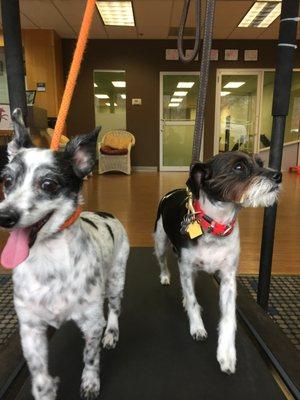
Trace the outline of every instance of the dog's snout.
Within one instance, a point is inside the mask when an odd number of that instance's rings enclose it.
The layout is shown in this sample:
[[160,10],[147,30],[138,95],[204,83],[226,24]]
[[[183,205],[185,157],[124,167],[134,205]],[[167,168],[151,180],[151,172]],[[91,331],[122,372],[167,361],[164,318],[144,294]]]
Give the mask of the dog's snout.
[[282,178],[282,173],[277,171],[273,173],[272,176],[272,180],[279,184],[280,182],[281,184]]
[[19,213],[15,210],[11,210],[5,209],[7,210],[0,211],[0,226],[6,228],[12,228],[18,221],[20,217]]

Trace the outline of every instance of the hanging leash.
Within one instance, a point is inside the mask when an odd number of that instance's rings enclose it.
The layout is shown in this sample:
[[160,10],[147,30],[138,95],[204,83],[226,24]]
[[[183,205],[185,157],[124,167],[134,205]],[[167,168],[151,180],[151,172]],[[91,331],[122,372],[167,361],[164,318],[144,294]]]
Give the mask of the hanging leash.
[[[204,115],[206,99],[209,70],[210,56],[212,39],[215,4],[215,0],[207,0],[206,7],[204,33],[201,57],[200,76],[200,83],[197,101],[195,125],[194,134],[192,156],[192,163],[199,161],[201,148],[204,120]],[[201,32],[201,0],[195,0],[196,18],[195,16],[196,24],[196,33],[194,48],[190,57],[185,57],[183,53],[182,43],[183,39],[185,25],[191,0],[185,0],[179,29],[178,40],[178,51],[180,60],[185,63],[193,60],[199,52],[199,48]]]
[[61,136],[63,133],[67,116],[74,91],[83,57],[84,52],[87,43],[89,30],[92,22],[95,6],[95,0],[87,0],[86,7],[84,15],[72,61],[67,80],[62,99],[53,135],[52,137],[50,149],[55,151],[59,148],[59,144]]

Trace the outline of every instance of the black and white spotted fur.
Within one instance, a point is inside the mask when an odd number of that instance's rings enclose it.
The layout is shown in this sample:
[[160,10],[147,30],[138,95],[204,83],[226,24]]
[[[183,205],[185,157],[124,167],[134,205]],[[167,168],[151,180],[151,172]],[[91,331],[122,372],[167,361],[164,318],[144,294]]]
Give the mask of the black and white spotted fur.
[[[14,111],[15,135],[8,147],[9,162],[2,174],[5,198],[0,205],[0,225],[7,228],[29,227],[46,218],[46,222],[38,232],[30,249],[29,257],[13,270],[14,302],[20,325],[20,331],[23,351],[31,373],[33,397],[37,400],[52,400],[56,398],[58,379],[50,376],[48,370],[48,349],[46,333],[48,325],[58,328],[67,320],[73,320],[81,330],[85,338],[84,363],[81,386],[83,396],[90,399],[98,395],[100,387],[99,373],[100,353],[100,342],[104,328],[103,347],[112,348],[117,344],[119,333],[118,321],[125,278],[125,271],[129,250],[127,234],[120,222],[108,213],[82,212],[79,218],[68,228],[59,233],[59,228],[74,211],[81,200],[82,178],[91,171],[95,161],[95,146],[99,129],[87,135],[78,136],[70,141],[65,151],[59,152],[34,148],[23,122],[20,111]],[[107,323],[104,314],[104,303],[107,298],[108,304]]]
[[[163,197],[159,205],[155,230],[155,251],[161,271],[160,278],[161,284],[170,285],[170,273],[167,266],[166,253],[167,248],[170,243],[177,254],[183,295],[183,303],[188,315],[190,327],[190,333],[195,340],[205,339],[207,335],[201,316],[201,308],[196,299],[194,288],[194,281],[196,273],[201,270],[211,273],[218,272],[220,277],[220,305],[221,317],[219,325],[219,335],[217,351],[217,359],[223,372],[234,373],[236,366],[235,334],[236,328],[236,274],[238,266],[240,249],[239,228],[237,222],[230,236],[219,237],[206,232],[200,237],[192,240],[185,234],[180,234],[181,222],[186,214],[187,193],[185,189],[179,189],[169,193]],[[281,173],[263,167],[261,160],[239,152],[229,152],[215,156],[206,163],[197,163],[192,166],[187,184],[195,199],[199,199],[203,211],[214,220],[222,224],[228,224],[234,219],[241,208],[246,207],[270,206],[277,200],[281,179]]]

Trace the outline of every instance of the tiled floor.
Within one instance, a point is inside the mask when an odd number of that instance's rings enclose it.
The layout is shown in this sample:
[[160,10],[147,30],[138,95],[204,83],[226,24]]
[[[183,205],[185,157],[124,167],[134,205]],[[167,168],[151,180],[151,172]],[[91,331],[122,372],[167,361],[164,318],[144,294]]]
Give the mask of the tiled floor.
[[[285,334],[299,351],[300,349],[300,276],[282,276],[278,275],[272,277],[268,313],[272,319],[276,322]],[[244,275],[246,276],[238,276],[239,281],[247,288],[253,298],[256,299],[258,280],[257,276]]]

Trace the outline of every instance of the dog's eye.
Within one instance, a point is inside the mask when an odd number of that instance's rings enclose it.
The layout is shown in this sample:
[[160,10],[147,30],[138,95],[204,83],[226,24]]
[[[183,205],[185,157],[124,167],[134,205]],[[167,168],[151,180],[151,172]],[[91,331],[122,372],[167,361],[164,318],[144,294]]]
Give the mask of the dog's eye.
[[234,169],[236,171],[244,171],[245,167],[244,164],[243,164],[239,162],[240,163],[235,164]]
[[9,189],[12,185],[13,181],[13,178],[10,176],[4,176],[3,179],[3,184],[5,189]]
[[58,187],[58,183],[55,181],[51,179],[45,179],[41,184],[41,189],[47,192],[52,193],[56,191]]

